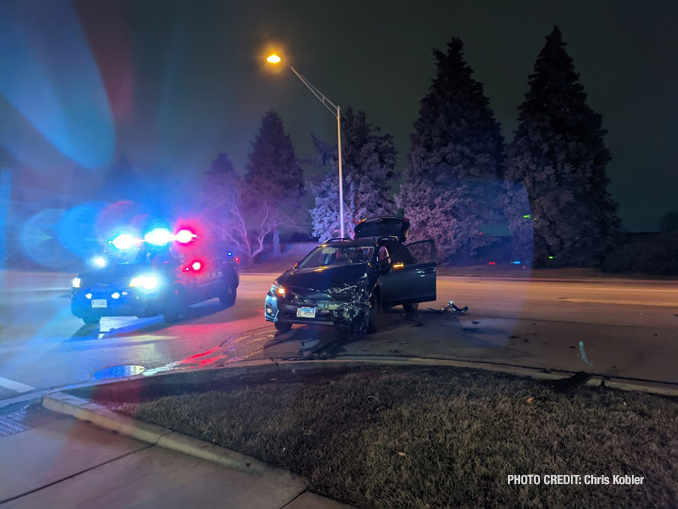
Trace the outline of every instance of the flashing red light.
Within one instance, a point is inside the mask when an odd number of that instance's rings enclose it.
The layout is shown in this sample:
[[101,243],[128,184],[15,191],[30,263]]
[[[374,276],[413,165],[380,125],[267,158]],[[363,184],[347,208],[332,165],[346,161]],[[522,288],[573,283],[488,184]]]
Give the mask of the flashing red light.
[[181,229],[176,233],[175,237],[176,241],[182,244],[187,244],[193,241],[197,236],[194,232],[188,229]]
[[240,259],[239,257],[235,257],[235,260],[238,265],[240,263]]
[[191,267],[194,271],[198,271],[202,269],[202,263],[199,261],[195,261],[191,264]]
[[493,261],[488,263],[490,264],[488,265],[494,265],[497,263]]

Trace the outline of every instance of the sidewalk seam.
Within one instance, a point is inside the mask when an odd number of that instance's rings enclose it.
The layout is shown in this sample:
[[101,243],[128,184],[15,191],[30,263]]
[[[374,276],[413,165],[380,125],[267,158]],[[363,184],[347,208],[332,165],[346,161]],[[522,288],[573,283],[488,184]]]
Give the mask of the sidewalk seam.
[[0,505],[18,499],[68,480],[80,475],[128,456],[148,449],[154,447],[154,444],[149,444],[144,447],[124,454],[120,456],[105,461],[97,465],[93,466],[72,474],[67,477],[57,480],[26,492],[0,501]]

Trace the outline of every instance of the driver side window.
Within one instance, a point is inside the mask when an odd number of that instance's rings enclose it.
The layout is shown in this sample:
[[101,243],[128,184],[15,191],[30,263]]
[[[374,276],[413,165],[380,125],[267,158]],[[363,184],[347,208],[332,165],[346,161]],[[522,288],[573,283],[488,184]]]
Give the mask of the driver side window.
[[379,269],[384,269],[389,267],[391,263],[391,257],[388,249],[386,245],[382,245],[379,249],[377,259],[377,265]]
[[403,263],[408,265],[416,263],[416,260],[409,251],[403,244],[397,242],[388,243],[389,245],[392,261],[394,263]]

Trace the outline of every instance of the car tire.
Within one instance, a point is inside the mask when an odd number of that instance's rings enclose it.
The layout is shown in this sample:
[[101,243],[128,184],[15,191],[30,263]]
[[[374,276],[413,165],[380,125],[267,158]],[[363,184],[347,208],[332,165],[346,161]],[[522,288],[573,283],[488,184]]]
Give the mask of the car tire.
[[84,323],[90,325],[95,324],[99,324],[100,322],[100,318],[98,317],[84,317],[82,319]]
[[185,301],[182,288],[175,288],[168,297],[168,302],[164,311],[163,312],[163,319],[165,323],[175,323],[179,321],[185,309]]
[[418,310],[419,304],[418,302],[409,302],[403,304],[403,308],[406,313],[414,313]]
[[279,322],[275,322],[274,324],[277,331],[282,332],[280,333],[285,333],[291,330],[293,324],[289,323]]
[[219,296],[219,300],[222,305],[228,308],[233,306],[236,302],[237,290],[236,286],[234,284],[228,283],[226,288],[223,294]]
[[377,294],[373,293],[370,299],[370,308],[368,313],[367,334],[374,334],[377,330],[377,324],[379,312],[379,303]]

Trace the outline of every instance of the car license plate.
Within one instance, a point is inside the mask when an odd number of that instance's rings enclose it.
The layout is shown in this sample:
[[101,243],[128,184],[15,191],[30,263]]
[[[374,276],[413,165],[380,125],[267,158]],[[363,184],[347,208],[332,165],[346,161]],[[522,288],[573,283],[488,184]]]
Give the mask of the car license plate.
[[304,318],[315,318],[316,314],[316,308],[314,307],[302,307],[297,309],[297,317]]
[[107,308],[107,300],[105,299],[93,299],[92,302],[92,308]]

